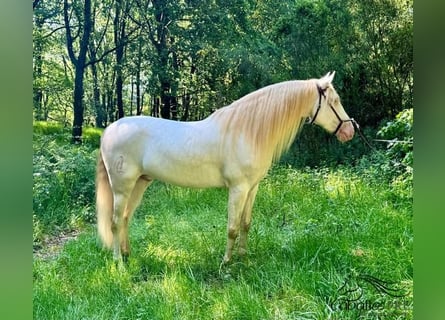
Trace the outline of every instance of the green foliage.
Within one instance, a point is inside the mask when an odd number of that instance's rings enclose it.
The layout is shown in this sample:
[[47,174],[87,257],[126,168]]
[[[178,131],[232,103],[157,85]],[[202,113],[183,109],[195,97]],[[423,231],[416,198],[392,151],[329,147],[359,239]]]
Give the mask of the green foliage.
[[[412,107],[413,69],[413,1],[386,0],[378,1],[337,0],[321,1],[260,0],[144,2],[138,5],[122,0],[122,16],[113,17],[119,10],[109,10],[111,3],[93,1],[94,23],[90,54],[100,60],[85,69],[84,121],[102,126],[115,120],[116,63],[113,52],[103,56],[110,49],[109,44],[114,42],[113,21],[119,20],[129,30],[140,30],[124,41],[124,59],[122,63],[125,115],[135,114],[135,86],[139,86],[144,114],[158,114],[155,109],[168,102],[174,107],[177,119],[194,120],[201,119],[214,110],[230,103],[245,94],[268,84],[284,80],[318,77],[331,70],[337,70],[335,83],[347,112],[363,126],[375,129],[382,119],[395,116],[400,110]],[[56,1],[40,2],[34,13],[33,43],[34,81],[34,114],[36,119],[54,119],[63,124],[72,123],[72,105],[73,69],[66,54],[65,28],[53,30],[63,24],[63,15]],[[75,2],[72,7],[79,15],[84,4]],[[312,141],[322,149],[327,144]]]
[[[281,163],[292,165],[297,168],[312,167],[316,168],[325,166],[332,167],[341,165],[354,166],[365,155],[369,153],[369,149],[361,140],[358,136],[346,143],[342,143],[333,135],[328,133],[319,127],[310,125],[305,125],[303,129],[287,153],[281,158]],[[371,128],[364,128],[363,130],[365,135],[370,137],[375,135],[375,131]]]
[[33,247],[40,247],[42,243],[44,236],[44,231],[42,225],[42,224],[38,218],[34,213],[33,215]]
[[[220,269],[226,235],[226,191],[222,189],[193,189],[176,187],[156,182],[148,190],[131,226],[130,236],[133,250],[125,270],[119,270],[113,262],[111,253],[100,249],[94,230],[87,229],[77,239],[67,242],[61,252],[50,257],[35,259],[33,267],[33,307],[35,319],[295,319],[412,319],[413,248],[412,209],[410,202],[396,200],[392,187],[379,179],[368,180],[366,176],[357,174],[351,169],[310,169],[298,170],[276,165],[261,184],[254,207],[253,222],[249,237],[249,256],[243,261],[235,255],[232,263]],[[347,278],[358,274],[369,274],[390,282],[402,291],[403,297],[395,298],[366,286],[360,301],[373,301],[385,306],[374,310],[340,310],[329,305],[329,301],[337,297]]]
[[33,126],[33,131],[35,134],[46,135],[58,135],[68,133],[67,128],[63,128],[60,124],[55,122],[39,121],[34,121]]
[[387,181],[393,189],[393,193],[412,202],[413,182],[413,109],[406,109],[399,113],[394,120],[386,122],[377,132],[378,137],[385,140],[381,142],[388,144],[386,149],[380,149],[362,157],[359,161],[356,168],[357,172],[365,175],[374,180]]
[[[50,136],[50,138],[60,144],[69,144],[71,140],[71,128],[61,126],[58,122],[38,121],[34,121],[33,126],[33,133],[39,135],[39,137],[35,137],[35,141],[37,138],[37,144],[40,136],[45,135]],[[98,148],[100,144],[100,138],[102,134],[103,129],[91,127],[84,127],[83,130],[82,143],[88,148]]]
[[388,147],[385,153],[393,165],[390,168],[386,167],[386,171],[392,175],[392,185],[403,194],[408,197],[412,197],[413,179],[413,108],[409,109],[406,109],[400,112],[393,121],[388,122],[378,131],[378,135],[384,139],[389,139]]
[[41,241],[43,231],[49,232],[69,228],[77,228],[81,224],[86,222],[91,223],[94,219],[94,210],[91,206],[94,202],[94,184],[96,152],[91,145],[75,146],[65,143],[69,137],[69,133],[59,127],[48,124],[38,123],[34,125],[37,132],[43,132],[47,134],[34,133],[33,147],[34,151],[33,160],[33,209],[34,243]]
[[100,140],[103,130],[103,129],[91,127],[84,127],[83,130],[82,140],[83,144],[86,144],[94,148],[99,148],[100,144]]
[[392,158],[396,159],[405,165],[412,167],[413,163],[413,108],[409,109],[406,109],[397,114],[394,120],[387,122],[378,132],[378,134],[381,138],[390,140],[392,141],[388,144],[387,155]]

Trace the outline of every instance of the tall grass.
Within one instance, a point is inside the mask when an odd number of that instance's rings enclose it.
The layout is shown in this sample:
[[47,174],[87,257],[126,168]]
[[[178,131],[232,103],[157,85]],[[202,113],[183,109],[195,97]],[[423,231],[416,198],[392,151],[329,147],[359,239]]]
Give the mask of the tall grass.
[[[315,170],[276,166],[261,184],[254,207],[253,223],[249,238],[249,255],[242,260],[235,254],[233,262],[220,268],[226,240],[226,191],[222,189],[193,189],[176,187],[156,182],[148,189],[130,228],[132,252],[125,270],[118,269],[112,260],[111,254],[101,249],[93,226],[87,227],[77,239],[67,242],[59,254],[34,259],[34,318],[39,319],[412,319],[413,236],[411,200],[385,181],[379,181],[378,177],[371,179],[363,172],[351,168],[319,169]],[[370,283],[359,282],[360,275],[373,275],[400,293],[395,297],[379,290]]]

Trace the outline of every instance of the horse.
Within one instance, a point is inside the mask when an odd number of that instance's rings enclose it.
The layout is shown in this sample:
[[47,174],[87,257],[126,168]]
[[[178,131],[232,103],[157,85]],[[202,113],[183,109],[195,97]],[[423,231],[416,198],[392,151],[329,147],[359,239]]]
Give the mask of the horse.
[[97,230],[104,247],[112,249],[114,259],[120,261],[130,255],[130,245],[128,231],[130,220],[140,202],[147,187],[156,179],[174,185],[199,188],[222,187],[228,189],[228,201],[227,242],[222,264],[231,261],[234,244],[239,236],[238,253],[241,258],[247,251],[247,240],[252,218],[252,210],[259,184],[273,163],[288,149],[305,122],[313,123],[336,135],[338,141],[345,142],[352,139],[354,135],[353,120],[347,115],[333,86],[334,71],[316,79],[285,81],[267,86],[250,93],[228,105],[218,109],[209,116],[199,121],[184,122],[146,116],[134,116],[124,117],[110,124],[102,133],[96,171],[96,196]]

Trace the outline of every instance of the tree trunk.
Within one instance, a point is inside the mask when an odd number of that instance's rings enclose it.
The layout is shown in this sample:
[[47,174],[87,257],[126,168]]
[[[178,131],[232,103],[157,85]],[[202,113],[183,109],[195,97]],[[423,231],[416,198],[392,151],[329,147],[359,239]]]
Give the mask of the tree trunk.
[[141,80],[140,63],[137,67],[136,78],[136,115],[140,115],[142,114],[141,95]]
[[115,112],[114,104],[113,91],[111,90],[109,91],[108,91],[106,99],[107,99],[107,111],[108,123],[111,123],[115,121]]
[[142,55],[142,39],[141,35],[139,35],[138,46],[138,53],[136,69],[136,113],[137,115],[141,115],[142,111],[141,90],[141,75]]
[[75,67],[75,72],[74,95],[74,119],[72,129],[72,142],[76,144],[82,142],[82,129],[84,117],[83,100],[84,88],[83,90],[84,67],[83,65],[80,65],[80,61]]
[[72,143],[82,143],[82,129],[84,117],[83,99],[84,89],[83,87],[84,73],[86,66],[86,55],[88,50],[90,37],[92,29],[91,0],[84,0],[83,16],[78,18],[83,20],[83,24],[80,24],[78,32],[80,39],[78,56],[76,56],[73,49],[74,39],[71,33],[72,32],[69,19],[68,8],[69,10],[68,0],[64,0],[64,18],[66,33],[67,48],[70,59],[75,69],[74,89],[73,100],[74,117],[72,131]]
[[[34,115],[34,119],[38,121],[44,121],[47,119],[44,117],[43,106],[43,93],[42,86],[40,82],[42,75],[43,58],[42,53],[42,40],[40,38],[36,39],[35,38],[33,51],[34,55],[34,71],[33,78],[34,76],[33,95]],[[44,19],[38,17],[36,20],[36,27],[37,28],[39,35],[42,31]]]
[[170,98],[170,102],[171,104],[170,108],[171,112],[171,119],[177,121],[178,119],[178,106],[177,99],[176,95],[172,95]]
[[[95,121],[95,123],[96,127],[100,128],[104,128],[105,126],[105,116],[104,107],[101,102],[101,96],[98,79],[97,69],[96,64],[91,64],[91,68],[93,84],[93,102],[96,114]],[[93,56],[92,57],[94,60]]]
[[[93,88],[93,105],[95,112],[95,126],[98,128],[105,128],[105,120],[106,116],[105,115],[104,104],[101,104],[101,94],[99,84],[97,67],[96,63],[91,63],[91,69]],[[90,58],[93,62],[97,60],[97,50],[94,44],[94,40],[92,40],[89,47],[89,52]],[[92,20],[92,33],[93,35],[96,28],[95,21],[96,20]],[[96,16],[96,9],[94,6],[92,16]]]
[[159,113],[160,101],[159,97],[153,97],[153,104],[151,114],[154,117],[159,117]]
[[171,118],[170,113],[171,104],[170,95],[170,83],[166,81],[163,81],[161,87],[161,106],[162,104],[161,111],[161,117],[166,119],[170,119]]
[[181,116],[181,121],[187,121],[189,117],[190,103],[190,94],[185,92],[182,98],[182,103],[184,111],[182,117]]
[[114,21],[114,40],[116,48],[116,99],[118,114],[118,118],[124,117],[123,91],[123,74],[122,67],[123,69],[124,51],[124,40],[126,36],[125,33],[125,18],[120,17],[122,16],[123,0],[116,0],[116,9]]
[[122,71],[120,67],[118,67],[116,79],[116,97],[117,111],[118,119],[124,117],[123,95],[123,82]]

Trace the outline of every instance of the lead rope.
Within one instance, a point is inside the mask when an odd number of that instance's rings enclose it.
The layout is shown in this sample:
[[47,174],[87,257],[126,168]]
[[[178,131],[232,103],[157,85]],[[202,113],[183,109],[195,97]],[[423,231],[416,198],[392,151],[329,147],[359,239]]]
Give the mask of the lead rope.
[[[370,142],[363,133],[359,125],[355,120],[354,118],[350,118],[351,122],[352,123],[354,128],[359,135],[363,142],[373,151],[386,158],[387,158],[387,156],[383,154],[383,153],[370,143]],[[398,162],[392,159],[389,159],[389,161],[397,166],[401,165],[405,167],[406,168],[408,168],[412,169],[412,167],[403,163],[404,162]]]
[[354,118],[350,118],[351,122],[354,128],[359,135],[362,140],[371,150],[379,152],[376,147],[373,146],[363,133],[359,125],[355,120]]

